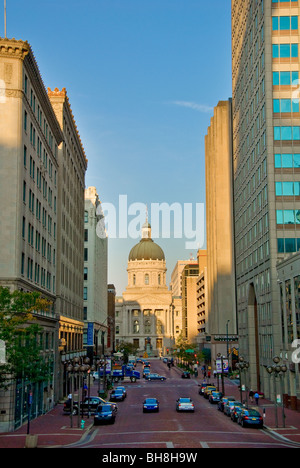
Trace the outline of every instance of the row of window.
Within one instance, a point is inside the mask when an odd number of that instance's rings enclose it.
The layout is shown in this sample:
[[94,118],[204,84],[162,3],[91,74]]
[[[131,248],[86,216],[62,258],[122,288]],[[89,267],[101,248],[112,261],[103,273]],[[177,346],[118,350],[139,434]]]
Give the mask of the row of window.
[[299,141],[300,139],[300,126],[275,126],[274,129],[274,140],[277,141]]
[[276,113],[299,113],[300,109],[299,106],[299,99],[273,99],[273,112]]
[[[46,289],[55,293],[55,276],[51,276],[53,275],[37,263],[34,264],[33,260],[29,256],[27,259],[27,279],[34,282],[39,285]],[[21,275],[24,276],[25,274],[25,267],[26,269],[25,262],[26,262],[24,253],[22,253],[21,258]]]
[[300,239],[298,238],[288,238],[286,239],[282,238],[278,238],[277,241],[278,253],[294,253],[299,251],[300,249]]
[[275,168],[300,168],[300,154],[275,154]]
[[300,196],[300,182],[276,182],[275,184],[275,188],[276,196]]
[[299,72],[297,71],[275,71],[277,72],[273,72],[273,85],[276,86],[282,85],[280,86],[298,85],[299,83]]
[[298,43],[293,43],[291,44],[273,44],[272,47],[272,57],[275,58],[298,58],[298,50],[299,48]]
[[272,17],[272,30],[274,31],[278,31],[297,30],[298,28],[298,16],[276,16]]
[[277,225],[300,225],[300,210],[276,210],[276,217]]

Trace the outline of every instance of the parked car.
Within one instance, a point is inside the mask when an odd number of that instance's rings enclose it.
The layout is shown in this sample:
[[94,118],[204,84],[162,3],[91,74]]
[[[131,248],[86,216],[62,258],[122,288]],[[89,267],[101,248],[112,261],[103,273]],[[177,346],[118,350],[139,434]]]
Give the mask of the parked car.
[[223,396],[224,395],[220,392],[216,391],[212,391],[210,395],[209,396],[209,402],[212,404],[216,404],[220,402]]
[[[99,397],[86,397],[80,404],[80,412],[84,412],[85,414],[89,412],[93,415],[95,413],[99,405],[103,404],[107,404],[109,403],[105,400]],[[68,399],[64,404],[64,406],[63,410],[66,414],[71,412],[71,400]],[[77,415],[79,410],[79,404],[76,400],[73,403],[73,415]],[[114,404],[115,409],[117,410],[118,408],[116,404]]]
[[240,402],[238,405],[234,405],[234,407],[232,408],[230,416],[232,421],[235,422],[237,422],[238,418],[238,416],[240,413],[244,408],[244,407]]
[[222,412],[224,411],[224,405],[229,401],[236,401],[235,397],[222,397],[221,401],[218,404],[218,410]]
[[148,367],[144,368],[143,372],[143,376],[144,378],[151,373],[150,368],[146,368]]
[[185,411],[194,412],[195,410],[194,404],[192,400],[189,398],[179,398],[176,403],[176,411],[178,412]]
[[118,390],[116,389],[112,391],[110,395],[110,401],[123,401],[125,398],[124,392],[120,389]]
[[182,378],[186,378],[190,379],[191,377],[190,372],[188,371],[184,371],[181,376]]
[[145,379],[150,381],[151,380],[159,380],[163,381],[167,379],[166,378],[165,376],[162,376],[156,373],[150,373],[145,375]]
[[109,404],[101,404],[103,405],[99,405],[94,416],[94,425],[98,425],[102,422],[108,422],[115,423],[116,416],[116,412],[114,410],[113,405]]
[[230,417],[231,413],[231,411],[234,407],[234,406],[239,404],[240,403],[242,405],[240,402],[234,401],[228,401],[224,406],[224,414],[229,417]]
[[205,399],[209,399],[209,397],[212,392],[217,390],[216,387],[212,386],[208,386],[204,391],[204,397]]
[[211,385],[207,383],[203,383],[199,385],[200,389],[199,387],[199,394],[203,396],[204,394],[205,389],[209,386]]
[[151,365],[149,361],[145,361],[143,364],[144,368],[149,367],[150,369]]
[[143,412],[159,412],[159,401],[155,398],[146,398],[143,403]]
[[238,424],[239,424],[243,427],[250,426],[254,426],[259,428],[263,428],[263,418],[260,413],[256,410],[252,409],[243,409],[238,416]]

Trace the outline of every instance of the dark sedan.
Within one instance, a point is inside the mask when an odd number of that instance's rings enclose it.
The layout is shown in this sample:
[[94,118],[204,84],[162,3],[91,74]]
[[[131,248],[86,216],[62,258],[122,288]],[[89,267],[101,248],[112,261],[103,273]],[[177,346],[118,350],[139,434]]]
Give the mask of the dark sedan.
[[219,403],[218,404],[218,410],[222,412],[224,412],[224,405],[229,401],[236,401],[235,397],[223,397]]
[[254,426],[259,428],[263,428],[263,419],[259,412],[255,410],[251,409],[243,409],[238,416],[238,424],[239,424],[243,427],[250,426]]
[[144,400],[143,405],[143,412],[159,412],[159,401],[155,398],[148,398]]
[[214,391],[209,395],[209,402],[212,404],[218,404],[221,400],[223,396],[224,395],[220,392]]
[[184,371],[181,376],[182,378],[186,378],[190,379],[191,377],[190,372],[186,371]]
[[163,381],[166,380],[166,377],[160,375],[156,373],[151,373],[147,375],[146,374],[145,379],[150,381],[151,380],[159,380]]
[[113,390],[110,395],[110,401],[123,401],[125,399],[125,395],[123,391],[124,390],[118,389],[120,390],[115,389],[117,390]]
[[94,425],[97,425],[101,423],[109,422],[113,424],[114,424],[116,417],[116,413],[112,404],[103,404],[103,405],[99,405],[96,412],[94,416]]

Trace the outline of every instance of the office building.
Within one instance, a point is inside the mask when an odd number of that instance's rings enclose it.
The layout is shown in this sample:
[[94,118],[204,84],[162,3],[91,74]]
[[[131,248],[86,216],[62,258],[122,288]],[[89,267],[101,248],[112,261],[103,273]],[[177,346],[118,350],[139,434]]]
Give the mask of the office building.
[[299,178],[300,122],[298,86],[299,72],[299,6],[297,1],[255,1],[233,0],[232,5],[232,52],[233,96],[232,102],[234,198],[236,261],[237,301],[240,347],[240,352],[249,362],[249,385],[268,394],[274,394],[266,368],[273,364],[273,357],[281,354],[288,364],[284,350],[292,343],[283,344],[280,295],[276,265],[278,261],[299,249]]

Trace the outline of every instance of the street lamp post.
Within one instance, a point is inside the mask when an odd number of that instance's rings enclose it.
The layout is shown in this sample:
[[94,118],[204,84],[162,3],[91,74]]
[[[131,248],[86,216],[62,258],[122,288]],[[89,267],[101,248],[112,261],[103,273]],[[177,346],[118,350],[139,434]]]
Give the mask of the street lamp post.
[[246,373],[247,373],[250,366],[249,362],[245,360],[243,356],[242,355],[239,359],[239,363],[236,365],[238,368],[240,372],[240,385],[241,401],[243,404],[243,398],[242,379],[242,374],[244,371],[245,375],[245,381],[246,401],[246,405],[248,408],[248,393],[247,384]]
[[275,416],[276,426],[278,429],[278,411],[277,390],[276,379],[278,378],[280,379],[281,387],[281,398],[282,410],[283,426],[285,429],[285,415],[283,397],[283,378],[285,374],[287,371],[287,366],[284,364],[280,364],[281,359],[277,356],[276,355],[273,359],[274,364],[275,365],[266,367],[266,369],[270,376],[273,374],[274,376],[274,381],[275,403]]

